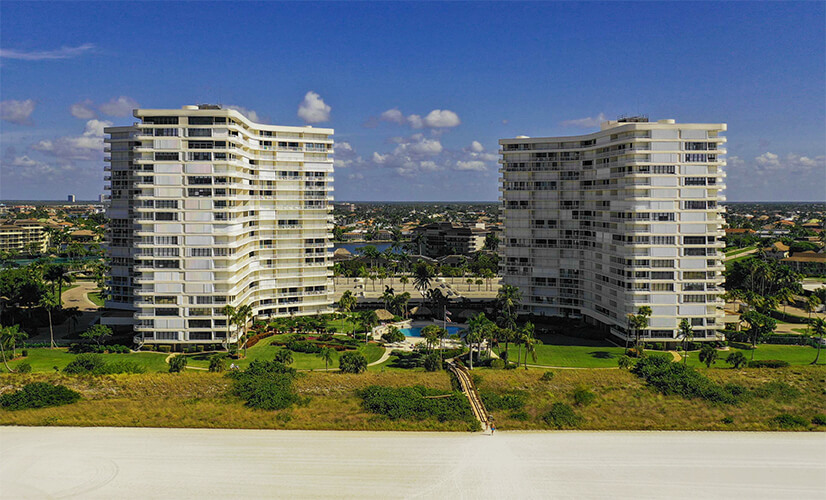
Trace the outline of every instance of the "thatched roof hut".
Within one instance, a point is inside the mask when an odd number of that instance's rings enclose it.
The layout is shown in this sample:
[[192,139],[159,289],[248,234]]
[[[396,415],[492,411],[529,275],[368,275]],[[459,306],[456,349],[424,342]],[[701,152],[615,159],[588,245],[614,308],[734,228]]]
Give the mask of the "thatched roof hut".
[[385,309],[377,309],[374,311],[376,315],[380,322],[381,321],[392,321],[395,316],[392,313]]

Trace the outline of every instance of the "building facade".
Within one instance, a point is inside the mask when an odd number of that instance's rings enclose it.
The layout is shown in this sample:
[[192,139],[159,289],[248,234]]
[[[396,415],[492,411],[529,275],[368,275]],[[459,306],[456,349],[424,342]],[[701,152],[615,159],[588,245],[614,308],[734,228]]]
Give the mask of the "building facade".
[[448,255],[467,255],[484,249],[485,239],[489,232],[482,223],[468,224],[456,224],[448,222],[437,222],[413,228],[412,233],[415,242],[421,238],[421,253],[426,256],[437,257]]
[[629,329],[627,315],[636,313],[641,305],[652,308],[649,327],[640,334],[645,341],[672,342],[680,337],[678,326],[683,317],[690,321],[696,341],[720,339],[723,326],[722,298],[724,233],[721,203],[724,187],[725,124],[679,124],[672,120],[650,122],[643,117],[604,122],[599,132],[570,137],[500,139],[504,230],[500,248],[503,282],[521,289],[523,311],[535,315],[583,317],[590,323],[602,325],[618,338],[628,340],[637,335]]
[[17,220],[8,223],[0,224],[0,252],[7,252],[20,255],[30,254],[41,254],[46,253],[49,245],[49,237],[45,228],[35,221]]
[[132,126],[106,128],[106,179],[110,193],[107,209],[107,249],[111,263],[109,308],[130,311],[138,343],[209,343],[237,339],[237,330],[221,311],[223,307],[249,305],[257,318],[329,312],[332,300],[332,275],[328,249],[332,247],[331,201],[333,162],[333,129],[263,125],[251,121],[239,112],[210,105],[168,109],[137,109],[133,115],[140,120]]

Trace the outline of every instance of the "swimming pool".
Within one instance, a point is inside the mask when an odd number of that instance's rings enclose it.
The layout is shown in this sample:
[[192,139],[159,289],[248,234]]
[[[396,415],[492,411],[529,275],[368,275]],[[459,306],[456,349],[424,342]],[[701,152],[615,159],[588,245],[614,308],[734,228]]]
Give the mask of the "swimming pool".
[[[421,333],[422,327],[412,327],[410,328],[401,328],[400,331],[407,337],[421,337]],[[449,335],[459,334],[463,329],[459,327],[455,326],[446,326]]]

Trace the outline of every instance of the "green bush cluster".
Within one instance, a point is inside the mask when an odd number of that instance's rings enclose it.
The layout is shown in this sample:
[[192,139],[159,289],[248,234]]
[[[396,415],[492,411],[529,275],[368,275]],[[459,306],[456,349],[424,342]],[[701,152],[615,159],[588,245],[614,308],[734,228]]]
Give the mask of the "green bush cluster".
[[186,356],[178,355],[179,356],[172,357],[169,361],[169,373],[178,373],[183,372],[186,367],[188,363],[188,359]]
[[581,417],[577,415],[572,407],[565,403],[558,402],[553,404],[550,410],[542,417],[546,424],[559,429],[568,428],[577,428],[581,422]]
[[361,352],[355,351],[347,351],[342,354],[339,359],[339,367],[341,372],[348,373],[353,373],[355,374],[364,372],[367,368],[367,359]]
[[815,425],[819,425],[823,426],[826,425],[826,414],[816,414],[812,419],[812,423]]
[[313,354],[317,353],[321,351],[321,346],[315,343],[308,341],[295,340],[287,343],[285,346],[288,350],[295,352],[299,352],[304,353]]
[[784,429],[792,429],[804,427],[808,427],[809,422],[805,418],[787,413],[784,413],[770,419],[770,425]]
[[62,371],[67,374],[80,375],[102,375],[107,374],[130,373],[134,374],[146,372],[145,367],[133,361],[123,360],[108,362],[99,354],[89,353],[78,354]]
[[505,361],[501,359],[491,359],[490,364],[490,368],[500,370],[505,368]]
[[789,362],[782,360],[757,360],[753,361],[749,361],[747,366],[750,368],[781,368],[789,366]]
[[579,387],[573,392],[572,396],[576,405],[579,406],[586,406],[592,403],[596,399],[596,395],[587,388],[585,387]]
[[[396,388],[373,385],[357,392],[358,396],[362,398],[365,409],[373,413],[383,415],[391,419],[408,419],[421,420],[429,418],[434,418],[441,422],[458,420],[470,422],[475,420],[466,397],[457,391],[449,392],[418,386]],[[448,397],[432,397],[446,395]]]
[[795,398],[801,395],[801,391],[785,382],[779,381],[771,381],[751,391],[756,397],[763,398],[770,398],[782,401],[787,401]]
[[131,352],[130,348],[124,345],[114,344],[116,345],[102,345],[87,343],[72,343],[69,347],[68,352],[75,354],[86,353],[95,353],[102,354],[106,353],[119,354],[126,354]]
[[526,401],[526,395],[522,392],[511,392],[503,394],[499,394],[491,391],[480,391],[480,396],[484,405],[487,410],[509,410],[518,411],[524,408]]
[[14,371],[17,373],[31,373],[32,369],[32,367],[29,363],[25,362],[21,362],[15,367]]
[[699,398],[714,402],[730,404],[736,403],[738,398],[732,393],[731,389],[718,385],[692,368],[680,363],[676,363],[660,357],[645,357],[638,361],[632,372],[642,378],[650,385],[666,395],[676,394],[688,398]]
[[551,381],[554,377],[554,372],[550,371],[545,371],[540,378],[541,381]]
[[0,407],[9,410],[18,410],[34,408],[40,408],[57,406],[74,403],[81,398],[81,394],[62,385],[54,385],[42,382],[34,382],[26,385],[18,391],[0,396]]
[[226,356],[218,354],[219,355],[213,355],[210,359],[208,368],[209,372],[221,372],[225,371],[226,367]]
[[432,353],[425,356],[423,364],[425,371],[429,372],[433,372],[438,371],[442,369],[442,361],[437,353]]
[[229,374],[233,379],[233,393],[245,401],[246,405],[255,408],[270,410],[278,410],[287,408],[301,400],[293,388],[293,381],[296,375],[296,370],[276,361],[255,361],[250,363],[246,370]]

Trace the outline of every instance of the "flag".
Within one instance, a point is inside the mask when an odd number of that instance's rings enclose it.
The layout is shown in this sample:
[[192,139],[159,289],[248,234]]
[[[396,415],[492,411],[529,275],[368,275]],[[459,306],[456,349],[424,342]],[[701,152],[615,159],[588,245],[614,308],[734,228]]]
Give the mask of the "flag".
[[450,311],[449,311],[445,309],[445,313],[444,320],[446,322],[452,322],[451,318],[449,316],[451,315]]

